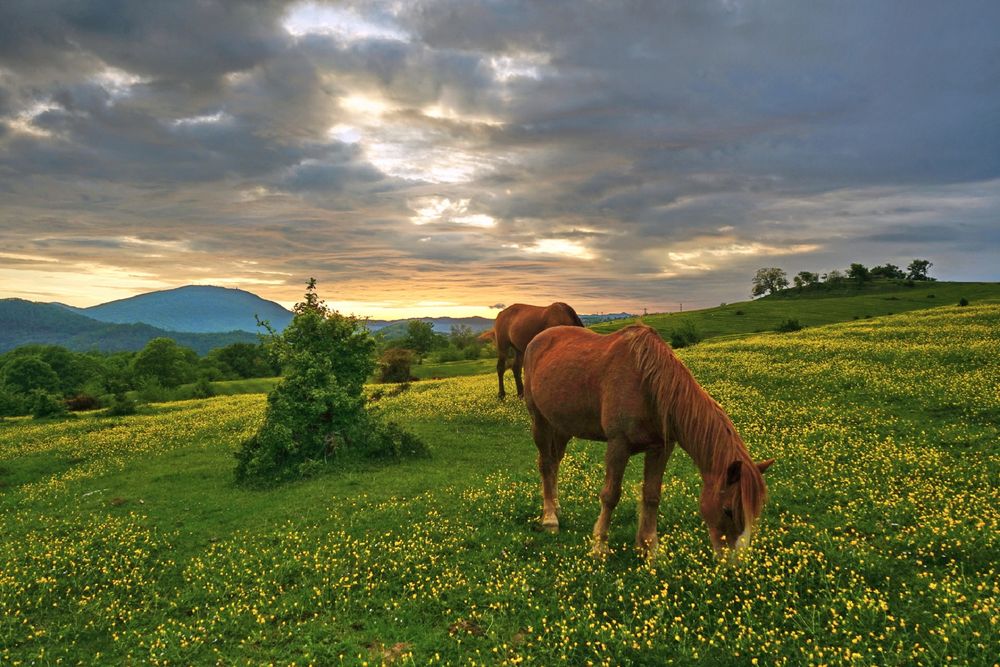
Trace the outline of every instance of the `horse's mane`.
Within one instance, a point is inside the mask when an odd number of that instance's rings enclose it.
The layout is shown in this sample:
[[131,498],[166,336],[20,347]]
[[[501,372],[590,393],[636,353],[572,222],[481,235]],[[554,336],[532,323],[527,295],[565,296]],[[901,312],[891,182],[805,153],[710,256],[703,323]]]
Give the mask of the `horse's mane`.
[[744,528],[748,528],[760,513],[766,498],[766,487],[761,472],[751,458],[729,417],[713,398],[701,387],[673,351],[650,326],[633,325],[624,329],[628,345],[645,387],[650,393],[662,420],[662,431],[666,442],[676,440],[695,462],[701,471],[715,477],[719,492],[727,482],[729,466],[735,461],[742,462],[740,474],[740,493],[736,494],[733,508],[734,516],[742,516]]

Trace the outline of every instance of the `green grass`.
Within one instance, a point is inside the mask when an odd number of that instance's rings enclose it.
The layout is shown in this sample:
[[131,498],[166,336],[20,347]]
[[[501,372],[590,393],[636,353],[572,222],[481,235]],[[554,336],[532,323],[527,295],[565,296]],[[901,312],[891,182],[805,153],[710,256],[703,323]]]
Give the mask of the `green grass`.
[[863,320],[799,332],[702,343],[679,353],[698,378],[730,414],[755,458],[777,457],[768,477],[771,497],[750,552],[737,568],[716,563],[697,510],[698,472],[680,449],[669,464],[659,518],[661,548],[653,565],[643,564],[633,551],[641,461],[632,461],[612,526],[610,558],[595,562],[588,553],[603,472],[603,444],[573,441],[561,470],[562,533],[537,532],[540,496],[527,416],[520,401],[496,402],[492,376],[423,381],[377,405],[428,441],[433,458],[400,465],[355,467],[270,491],[248,491],[232,485],[233,450],[261,423],[264,395],[247,395],[156,405],[143,415],[114,419],[91,415],[49,423],[21,419],[0,423],[0,662],[6,664],[221,664],[442,663],[750,664],[990,664],[1000,652],[997,617],[1000,540],[1000,393],[1000,306],[977,305],[973,304]]
[[271,377],[269,378],[255,378],[227,381],[220,381],[212,382],[213,389],[217,395],[231,395],[253,393],[269,393],[281,379],[280,377]]
[[[798,320],[802,326],[808,327],[882,316],[947,305],[956,305],[963,296],[972,304],[1000,302],[1000,283],[915,282],[911,288],[903,284],[878,282],[859,292],[850,287],[832,294],[824,292],[798,292],[794,289],[756,300],[729,304],[718,307],[681,313],[665,313],[651,314],[641,318],[644,323],[654,328],[669,341],[671,333],[683,323],[690,322],[705,339],[773,331],[788,319]],[[614,331],[635,322],[635,317],[591,326],[593,330],[603,333]]]
[[412,376],[422,379],[446,378],[495,372],[497,362],[495,357],[482,359],[435,363],[426,361],[422,364],[411,366]]

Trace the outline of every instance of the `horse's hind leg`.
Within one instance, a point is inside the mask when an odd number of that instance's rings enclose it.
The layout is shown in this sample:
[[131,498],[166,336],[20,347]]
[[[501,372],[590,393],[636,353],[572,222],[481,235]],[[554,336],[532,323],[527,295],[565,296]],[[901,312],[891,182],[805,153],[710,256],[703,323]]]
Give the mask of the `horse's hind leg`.
[[523,354],[522,352],[515,350],[515,356],[512,371],[515,381],[518,398],[524,398],[524,388],[522,380]]
[[538,466],[541,478],[543,502],[542,527],[549,532],[557,532],[559,527],[558,517],[557,480],[558,466],[568,438],[563,441],[562,436],[556,434],[550,425],[541,418],[537,417],[533,419],[532,430],[533,436],[538,452]]
[[506,395],[503,376],[506,368],[507,357],[509,342],[504,335],[496,334],[495,340],[498,358],[496,369],[497,371],[499,390],[498,391],[498,400],[504,400]]
[[606,467],[605,483],[600,493],[602,509],[593,531],[594,538],[593,555],[599,557],[605,556],[608,550],[607,540],[611,517],[613,511],[620,500],[623,474],[630,455],[629,443],[623,439],[615,439],[608,442],[605,459]]
[[561,516],[561,508],[558,497],[558,470],[565,453],[566,448],[571,436],[566,436],[560,433],[553,433],[553,453],[555,461],[555,468],[553,488],[554,494],[553,500],[557,516]]
[[641,515],[639,521],[636,539],[636,546],[646,557],[652,557],[655,553],[658,544],[657,531],[657,519],[662,487],[662,480],[666,464],[673,448],[673,443],[667,444],[657,443],[652,445],[646,450],[644,465],[644,479],[642,493]]

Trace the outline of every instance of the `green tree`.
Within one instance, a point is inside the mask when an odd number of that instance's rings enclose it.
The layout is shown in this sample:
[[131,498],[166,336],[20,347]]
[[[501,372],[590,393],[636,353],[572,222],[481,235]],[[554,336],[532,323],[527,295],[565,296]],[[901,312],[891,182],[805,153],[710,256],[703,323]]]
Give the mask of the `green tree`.
[[815,284],[819,282],[819,276],[815,273],[807,271],[801,271],[794,277],[793,281],[796,287],[800,289]]
[[434,347],[435,339],[435,335],[433,327],[430,323],[417,320],[411,320],[407,326],[407,333],[404,344],[406,348],[414,350],[417,354],[422,356],[427,354]]
[[909,280],[920,281],[935,280],[927,275],[930,267],[933,266],[932,262],[922,259],[914,259],[907,267],[908,272],[907,277]]
[[887,262],[886,264],[873,267],[870,272],[873,278],[900,279],[904,279],[907,275],[897,266]]
[[853,279],[856,283],[861,284],[870,280],[871,276],[869,269],[862,264],[858,263],[852,263],[847,273],[848,278]]
[[786,274],[782,269],[775,267],[759,268],[752,280],[753,285],[752,290],[753,297],[771,294],[787,287],[789,285]]
[[59,379],[54,370],[39,355],[27,355],[25,356],[17,356],[6,362],[3,368],[3,382],[12,392],[25,396],[36,389],[46,392],[56,392],[59,388]]
[[346,458],[394,458],[425,453],[424,445],[419,440],[367,411],[362,393],[364,383],[374,369],[374,342],[361,320],[329,309],[317,296],[315,279],[309,279],[304,301],[295,305],[293,320],[280,335],[269,328],[268,345],[282,364],[285,376],[269,395],[264,421],[258,432],[243,443],[237,454],[236,478],[241,484],[268,485],[318,472],[331,460]]
[[135,377],[154,381],[163,387],[172,388],[194,380],[197,364],[197,355],[194,351],[179,345],[170,338],[161,337],[151,340],[136,356],[132,365]]
[[845,275],[840,271],[835,269],[830,271],[822,276],[823,282],[829,285],[839,285],[845,282]]
[[206,361],[218,365],[224,373],[235,379],[240,378],[271,377],[281,371],[272,364],[267,352],[262,345],[242,342],[238,342],[211,351],[206,357]]
[[474,343],[476,336],[471,327],[465,324],[451,325],[449,336],[449,341],[457,348],[461,350],[467,346]]

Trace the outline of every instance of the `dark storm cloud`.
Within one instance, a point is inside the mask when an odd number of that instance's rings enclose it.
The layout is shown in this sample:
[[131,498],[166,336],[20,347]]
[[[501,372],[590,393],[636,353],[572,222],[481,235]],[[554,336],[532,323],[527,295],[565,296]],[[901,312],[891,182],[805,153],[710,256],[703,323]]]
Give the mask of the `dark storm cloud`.
[[851,261],[907,263],[910,253],[931,257],[940,273],[995,279],[1000,175],[1000,5],[990,2],[811,3],[727,0],[693,3],[636,1],[614,3],[478,1],[301,3],[271,2],[10,1],[0,4],[0,228],[13,263],[37,256],[154,273],[163,283],[186,283],[211,263],[286,301],[298,294],[298,273],[306,271],[336,282],[346,301],[379,301],[379,287],[412,278],[412,297],[428,300],[452,289],[470,303],[560,298],[627,307],[740,298],[756,266],[783,265],[791,271],[842,268]]

